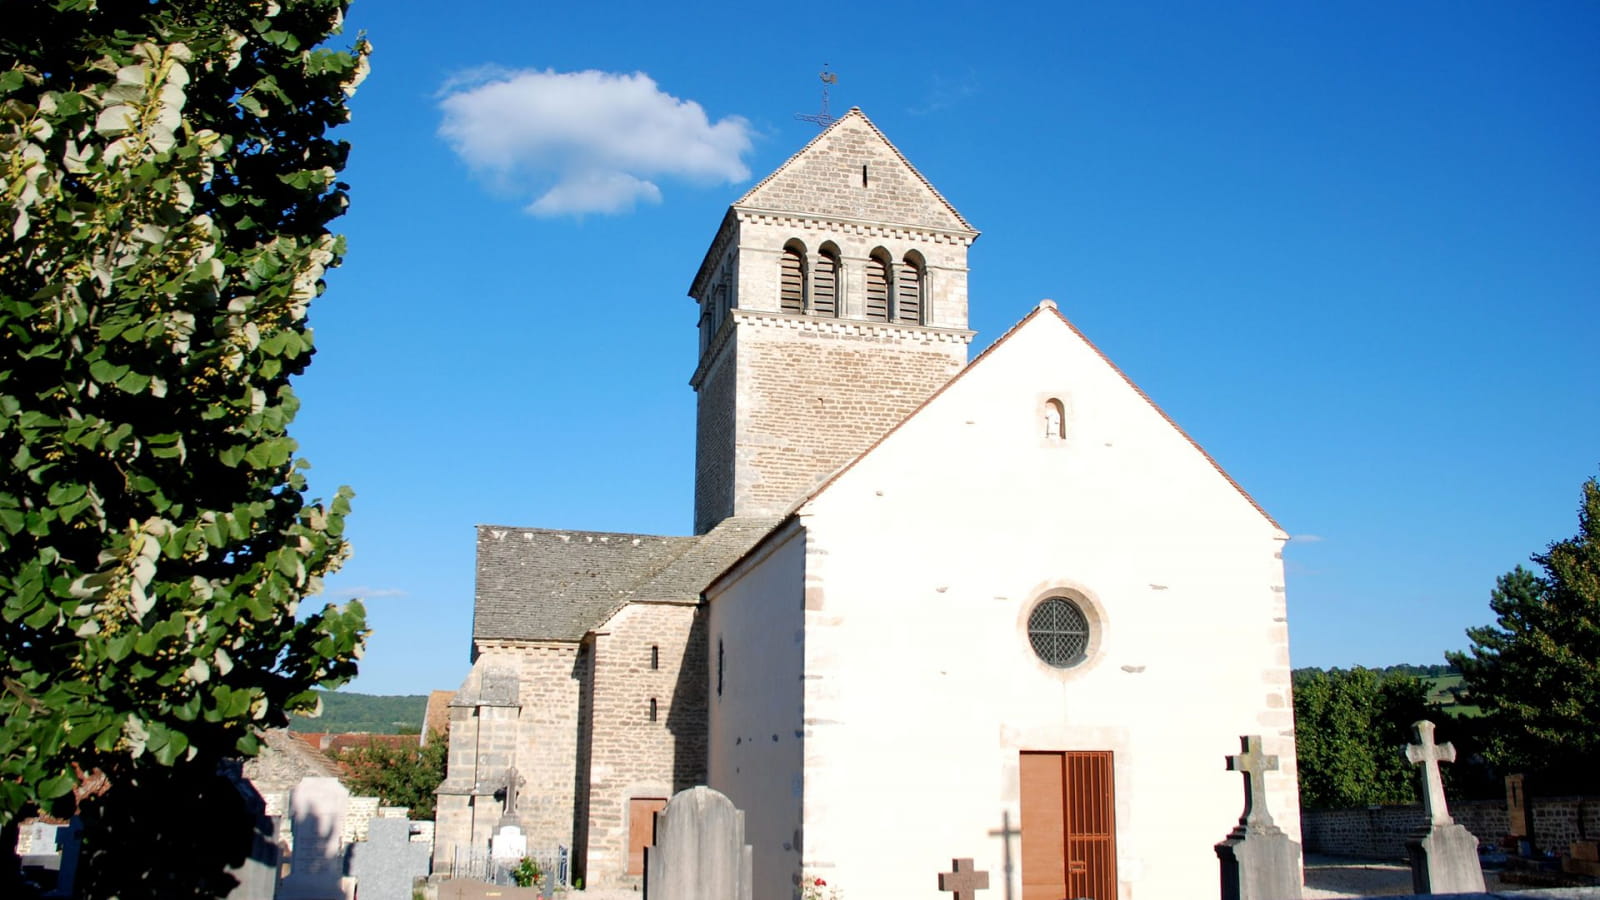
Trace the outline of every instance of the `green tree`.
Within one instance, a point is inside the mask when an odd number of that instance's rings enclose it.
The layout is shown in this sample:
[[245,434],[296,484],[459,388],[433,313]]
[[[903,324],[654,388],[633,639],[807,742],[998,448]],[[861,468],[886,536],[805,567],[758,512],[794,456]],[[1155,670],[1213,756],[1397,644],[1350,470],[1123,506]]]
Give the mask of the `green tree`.
[[345,782],[353,793],[379,797],[385,805],[410,807],[409,818],[416,820],[434,819],[436,797],[435,792],[445,776],[448,751],[448,738],[435,730],[425,746],[395,747],[388,744],[375,742],[342,751],[337,758],[346,770]]
[[1519,768],[1540,772],[1569,788],[1595,787],[1594,760],[1600,756],[1600,589],[1600,484],[1593,477],[1583,484],[1577,536],[1550,544],[1546,552],[1531,556],[1540,573],[1520,566],[1499,578],[1489,598],[1497,624],[1467,629],[1470,651],[1446,654],[1463,675],[1469,702],[1482,706],[1488,731],[1487,755],[1504,769]]
[[1427,704],[1428,684],[1415,676],[1397,672],[1385,674],[1360,667],[1345,670],[1299,670],[1293,676],[1297,758],[1302,806],[1325,809],[1416,802],[1415,772],[1404,759],[1403,750],[1410,737],[1411,723],[1423,718],[1440,719],[1439,714]]
[[[343,51],[316,47],[341,27],[345,0],[41,0],[7,5],[0,37],[0,501],[0,824],[35,806],[72,801],[76,767],[108,774],[107,809],[120,790],[182,777],[211,778],[221,757],[257,751],[257,732],[317,703],[314,688],[351,677],[366,627],[359,603],[298,616],[299,604],[348,553],[341,534],[350,493],[311,503],[288,426],[298,406],[289,381],[309,364],[312,347],[306,311],[344,247],[325,227],[346,205],[346,186],[335,181],[348,149],[326,133],[347,118],[346,99],[366,72],[367,45]],[[151,883],[122,894],[181,896],[189,887]]]

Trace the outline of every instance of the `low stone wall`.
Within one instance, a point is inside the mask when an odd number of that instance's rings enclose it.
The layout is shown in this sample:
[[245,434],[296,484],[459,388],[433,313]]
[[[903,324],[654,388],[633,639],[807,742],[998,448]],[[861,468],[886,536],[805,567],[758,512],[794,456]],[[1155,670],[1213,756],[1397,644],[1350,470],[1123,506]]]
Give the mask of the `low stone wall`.
[[[1303,810],[1301,836],[1305,852],[1373,859],[1405,859],[1407,839],[1426,824],[1420,804],[1337,810]],[[1600,797],[1556,797],[1534,799],[1532,812],[1536,843],[1542,849],[1564,851],[1574,840],[1600,838]],[[1452,817],[1475,835],[1482,844],[1496,844],[1509,832],[1509,817],[1502,801],[1475,801],[1452,804]]]

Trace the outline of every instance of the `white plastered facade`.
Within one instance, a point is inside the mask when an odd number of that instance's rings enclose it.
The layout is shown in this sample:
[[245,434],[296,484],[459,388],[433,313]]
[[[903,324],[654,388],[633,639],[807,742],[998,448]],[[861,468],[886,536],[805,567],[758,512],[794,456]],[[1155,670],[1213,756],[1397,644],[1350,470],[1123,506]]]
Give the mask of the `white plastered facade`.
[[[744,809],[756,857],[757,898],[788,898],[801,873],[819,875],[851,896],[898,896],[947,869],[951,859],[970,855],[1000,889],[1004,869],[1001,818],[1020,823],[1019,755],[1024,751],[1108,750],[1113,752],[1118,897],[1162,899],[1215,889],[1218,863],[1211,846],[1229,833],[1243,808],[1240,777],[1223,769],[1241,734],[1260,734],[1283,768],[1267,776],[1269,806],[1284,831],[1299,833],[1281,547],[1287,535],[1048,303],[800,508],[789,524],[709,590],[708,669],[716,676],[718,641],[724,643],[723,691],[710,697],[709,779]],[[1030,648],[1026,621],[1037,602],[1060,594],[1079,600],[1094,632],[1087,660],[1066,670],[1045,665]],[[1065,409],[1064,437],[1046,435],[1047,401]],[[1012,891],[1021,896],[1016,843]]]

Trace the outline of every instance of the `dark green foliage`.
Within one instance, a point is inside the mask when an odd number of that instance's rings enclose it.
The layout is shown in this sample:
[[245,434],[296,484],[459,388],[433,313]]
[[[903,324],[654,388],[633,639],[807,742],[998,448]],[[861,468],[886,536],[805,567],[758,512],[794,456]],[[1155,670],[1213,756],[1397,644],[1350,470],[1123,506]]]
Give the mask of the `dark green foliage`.
[[1595,761],[1600,758],[1600,598],[1600,485],[1592,477],[1583,486],[1577,536],[1551,544],[1545,553],[1532,556],[1539,573],[1520,566],[1499,578],[1489,600],[1497,624],[1469,629],[1470,652],[1446,655],[1462,671],[1470,701],[1482,707],[1488,729],[1487,756],[1505,771],[1524,770],[1544,774],[1547,789],[1579,790],[1600,787]]
[[346,770],[345,782],[354,794],[379,797],[385,805],[410,807],[409,817],[414,820],[432,820],[435,812],[435,792],[445,776],[448,751],[448,738],[435,731],[426,746],[397,748],[381,744],[361,746],[343,752],[337,757]]
[[1294,701],[1301,804],[1306,807],[1326,809],[1415,802],[1418,798],[1414,768],[1404,760],[1403,751],[1411,736],[1411,723],[1428,717],[1441,726],[1441,740],[1448,739],[1440,714],[1427,703],[1428,685],[1416,676],[1398,673],[1386,674],[1358,667],[1348,670],[1299,670],[1294,673]]
[[160,871],[221,864],[207,855],[162,860],[156,852],[111,859],[111,845],[149,832],[128,822],[149,819],[130,799],[163,778],[204,784],[223,757],[257,751],[256,733],[316,704],[315,685],[337,685],[352,676],[365,627],[359,603],[300,615],[298,606],[347,555],[342,533],[350,493],[312,502],[287,428],[299,404],[288,383],[312,357],[307,311],[343,246],[326,226],[346,206],[345,186],[335,181],[348,149],[326,132],[347,119],[346,98],[366,72],[366,51],[313,49],[339,29],[345,0],[35,0],[5,4],[0,30],[0,424],[0,823],[38,805],[72,808],[73,765],[106,772],[112,792],[83,810],[90,825],[86,896],[183,896],[210,877],[163,883]]
[[321,715],[316,717],[297,715],[291,717],[289,729],[299,732],[359,733],[388,734],[420,734],[426,709],[427,696],[418,695],[371,695],[338,691],[319,691],[322,709]]

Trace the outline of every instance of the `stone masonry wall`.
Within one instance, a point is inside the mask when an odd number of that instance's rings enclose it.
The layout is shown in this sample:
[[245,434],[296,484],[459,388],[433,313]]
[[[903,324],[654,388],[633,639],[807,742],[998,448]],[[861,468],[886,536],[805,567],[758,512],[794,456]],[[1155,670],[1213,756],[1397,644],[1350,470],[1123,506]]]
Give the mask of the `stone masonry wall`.
[[[504,785],[508,768],[516,766],[521,783],[517,814],[531,846],[572,846],[573,834],[578,702],[578,644],[480,643],[479,655],[451,710],[450,749],[446,781],[440,788],[436,817],[435,870],[447,871],[456,852],[486,852],[502,814],[502,803],[492,795]],[[473,704],[489,671],[516,676],[516,705]]]
[[[1338,810],[1305,810],[1302,814],[1302,841],[1306,852],[1374,859],[1400,859],[1406,857],[1406,840],[1426,824],[1420,805],[1407,805]],[[1571,843],[1586,834],[1589,840],[1600,836],[1600,797],[1537,798],[1532,805],[1536,846],[1564,853]],[[1474,834],[1481,844],[1497,844],[1509,831],[1509,818],[1502,801],[1488,800],[1463,802],[1451,805],[1451,816]]]
[[932,190],[862,118],[850,116],[837,123],[823,139],[814,144],[745,198],[744,205],[766,209],[801,212],[834,217],[955,229],[966,227]]
[[519,800],[518,816],[532,847],[573,846],[574,804],[580,669],[577,645],[531,647],[518,652],[521,710],[514,763],[525,781]]
[[735,460],[735,516],[780,515],[840,466],[853,459],[915,409],[959,371],[966,361],[966,336],[923,329],[747,314],[738,316],[740,351],[737,361],[739,387]]
[[[641,887],[643,877],[627,874],[629,822],[628,809],[630,798],[669,798],[679,790],[705,782],[706,714],[706,649],[700,611],[694,606],[632,603],[596,632],[592,651],[595,659],[592,710],[592,741],[589,751],[589,793],[585,872],[586,884],[597,887]],[[650,720],[650,701],[656,704],[656,720]]]
[[698,386],[696,443],[694,529],[696,534],[703,534],[734,512],[734,440],[737,346],[730,341],[722,348],[711,368],[707,370]]

